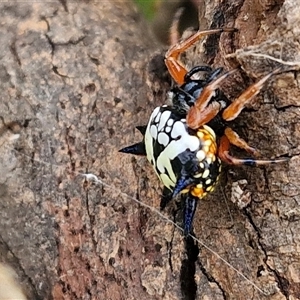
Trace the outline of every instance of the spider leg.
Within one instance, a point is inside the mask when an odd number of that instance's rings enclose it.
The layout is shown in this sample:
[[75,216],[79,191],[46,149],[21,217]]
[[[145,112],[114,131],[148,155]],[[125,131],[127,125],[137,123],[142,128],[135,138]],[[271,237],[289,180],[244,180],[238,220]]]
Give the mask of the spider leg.
[[184,203],[183,217],[184,233],[185,236],[189,235],[192,229],[192,225],[194,216],[199,198],[194,196],[189,193],[187,194],[183,194],[182,196],[182,200]]
[[197,66],[193,67],[190,71],[188,71],[184,77],[184,82],[186,82],[192,79],[191,77],[195,74],[199,72],[203,72],[207,73],[208,76],[207,77],[205,80],[207,84],[216,79],[219,74],[223,71],[223,68],[221,67],[214,70],[210,67],[205,65],[199,65],[201,66]]
[[236,30],[233,28],[223,28],[219,29],[215,29],[203,31],[199,31],[194,34],[190,37],[177,43],[170,48],[167,52],[165,56],[165,63],[171,76],[178,85],[184,84],[184,78],[187,72],[185,66],[179,61],[179,57],[181,53],[182,53],[193,45],[202,38],[208,35],[215,34],[223,32],[230,32]]
[[230,143],[231,144],[236,146],[247,151],[248,152],[256,156],[260,155],[259,154],[259,151],[256,149],[248,145],[246,141],[239,136],[236,132],[229,127],[226,128],[224,133],[228,139]]
[[199,97],[196,101],[194,105],[190,109],[188,112],[186,120],[187,120],[187,124],[190,128],[195,129],[203,125],[213,119],[218,113],[222,109],[221,102],[214,102],[209,105],[208,104],[213,96],[215,96],[215,92],[219,87],[222,81],[238,69],[234,69],[227,72],[204,87]]
[[[200,65],[202,66],[196,66],[194,67],[189,71],[185,74],[184,79],[185,82],[189,81],[193,75],[199,72],[203,72],[210,73],[210,75],[213,71],[211,67],[204,65]],[[220,68],[222,72],[222,70],[220,67],[219,70]]]
[[220,67],[211,72],[208,78],[206,79],[207,83],[209,83],[215,79],[216,79],[216,77],[224,70],[222,69],[224,68]]
[[265,82],[273,75],[277,73],[281,69],[277,69],[264,76],[262,79],[248,87],[244,92],[227,107],[224,111],[222,115],[223,119],[227,121],[230,121],[236,118],[247,104],[250,103],[254,96],[255,96],[260,92],[263,87]]
[[271,164],[288,161],[290,159],[288,158],[270,159],[260,160],[249,158],[247,158],[243,159],[234,157],[229,154],[230,142],[226,135],[223,135],[221,138],[219,147],[218,151],[218,155],[221,160],[229,164],[236,165],[245,165],[249,166],[266,165]]
[[176,196],[186,188],[187,188],[187,186],[195,182],[195,178],[187,176],[182,175],[182,176],[178,178],[172,193],[172,198],[176,197]]
[[213,102],[206,108],[203,111],[199,110],[194,106],[192,106],[188,112],[186,119],[188,127],[192,129],[196,129],[212,120],[219,112],[222,108],[221,104],[218,102]]

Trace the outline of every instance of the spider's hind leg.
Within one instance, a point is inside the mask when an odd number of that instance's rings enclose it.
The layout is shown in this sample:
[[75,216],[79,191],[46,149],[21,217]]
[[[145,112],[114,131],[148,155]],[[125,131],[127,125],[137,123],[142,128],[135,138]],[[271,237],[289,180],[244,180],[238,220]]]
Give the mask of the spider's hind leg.
[[247,151],[247,152],[252,154],[253,155],[257,156],[259,155],[259,151],[256,149],[248,145],[248,143],[243,139],[233,130],[229,127],[226,127],[224,131],[224,133],[228,139],[230,143],[231,144],[236,146]]
[[261,160],[250,158],[237,158],[229,154],[230,142],[226,135],[223,135],[221,138],[219,147],[218,151],[218,155],[221,160],[229,164],[234,165],[245,165],[250,166],[265,165],[274,164],[276,163],[288,161],[289,159],[290,158],[286,157],[275,159],[265,159]]
[[197,205],[197,203],[199,200],[199,198],[194,196],[193,195],[189,193],[185,193],[184,195],[183,193],[181,198],[184,206],[183,213],[183,219],[184,235],[187,236],[191,233],[192,229],[193,220],[195,213]]

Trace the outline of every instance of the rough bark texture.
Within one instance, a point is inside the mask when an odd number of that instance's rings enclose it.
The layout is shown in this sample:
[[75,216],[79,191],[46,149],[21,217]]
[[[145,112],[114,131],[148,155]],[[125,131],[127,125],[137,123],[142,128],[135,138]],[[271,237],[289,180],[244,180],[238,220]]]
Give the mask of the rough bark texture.
[[[133,126],[145,124],[152,109],[163,102],[168,83],[159,73],[159,55],[147,68],[147,64],[158,49],[138,15],[129,3],[124,1],[77,3],[61,1],[44,4],[36,3],[1,4],[0,53],[0,85],[1,91],[0,114],[2,122],[0,133],[0,259],[14,267],[30,299],[300,299],[300,264],[299,155],[300,125],[299,74],[291,72],[276,76],[260,96],[257,104],[234,122],[236,130],[262,152],[263,157],[294,156],[289,162],[264,168],[225,168],[221,189],[199,204],[195,220],[195,233],[200,242],[189,240],[185,243],[181,233],[169,220],[178,220],[171,204],[161,216],[158,211],[160,186],[145,158],[137,158],[118,154],[118,149],[140,139]],[[233,0],[224,2],[202,1],[200,19],[200,28],[233,26],[239,29],[238,33],[209,38],[204,47],[198,46],[190,54],[189,63],[195,65],[201,61],[231,69],[240,63],[246,72],[231,78],[224,89],[231,100],[254,80],[280,64],[300,66],[300,7],[296,0],[274,1]],[[92,173],[98,180],[92,180]]]

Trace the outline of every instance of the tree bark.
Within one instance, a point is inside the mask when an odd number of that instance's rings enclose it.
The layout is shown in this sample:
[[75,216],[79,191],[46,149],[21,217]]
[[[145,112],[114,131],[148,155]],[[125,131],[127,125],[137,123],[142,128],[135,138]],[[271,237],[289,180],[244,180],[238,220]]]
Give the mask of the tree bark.
[[[300,299],[299,246],[300,235],[299,186],[299,73],[289,72],[274,77],[252,107],[241,115],[233,124],[238,132],[265,157],[294,156],[289,162],[262,168],[225,168],[219,190],[200,203],[195,218],[195,234],[198,240],[184,240],[182,233],[172,222],[178,220],[174,205],[170,204],[162,215],[159,211],[160,184],[145,158],[125,156],[116,151],[142,138],[133,128],[146,123],[153,108],[164,103],[169,83],[160,54],[164,52],[156,45],[142,20],[130,3],[125,1],[84,2],[76,3],[62,1],[58,3],[34,3],[1,4],[0,55],[0,83],[2,94],[0,105],[2,125],[0,132],[0,258],[15,269],[29,299]],[[204,62],[229,69],[241,65],[244,71],[230,79],[223,89],[231,100],[251,83],[279,65],[300,69],[300,7],[295,0],[279,1],[232,0],[224,2],[203,1],[201,5],[200,28],[236,26],[238,32],[209,38],[187,54],[188,65],[196,65]]]

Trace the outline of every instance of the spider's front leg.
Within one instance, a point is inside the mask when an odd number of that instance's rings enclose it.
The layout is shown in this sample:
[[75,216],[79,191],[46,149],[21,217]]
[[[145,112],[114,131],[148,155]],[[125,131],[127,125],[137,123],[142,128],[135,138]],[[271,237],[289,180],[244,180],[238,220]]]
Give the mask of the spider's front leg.
[[218,101],[214,101],[209,104],[209,103],[216,93],[216,91],[220,86],[221,82],[238,69],[234,69],[227,72],[204,87],[199,97],[196,101],[194,105],[189,109],[186,120],[189,127],[193,129],[196,129],[207,123],[213,119],[220,111],[223,107],[222,102]]
[[240,113],[246,105],[250,103],[253,98],[260,92],[263,87],[265,82],[272,76],[278,73],[282,69],[278,68],[265,76],[257,82],[251,85],[236,99],[225,109],[222,115],[223,119],[227,121],[231,121],[235,119]]
[[180,62],[179,57],[182,53],[194,45],[198,41],[204,37],[210,35],[225,32],[231,32],[237,30],[233,28],[222,28],[220,29],[215,29],[204,31],[199,31],[194,34],[190,37],[177,43],[170,48],[167,52],[165,56],[165,63],[171,76],[178,85],[182,85],[185,81],[185,76],[187,73],[185,66]]

